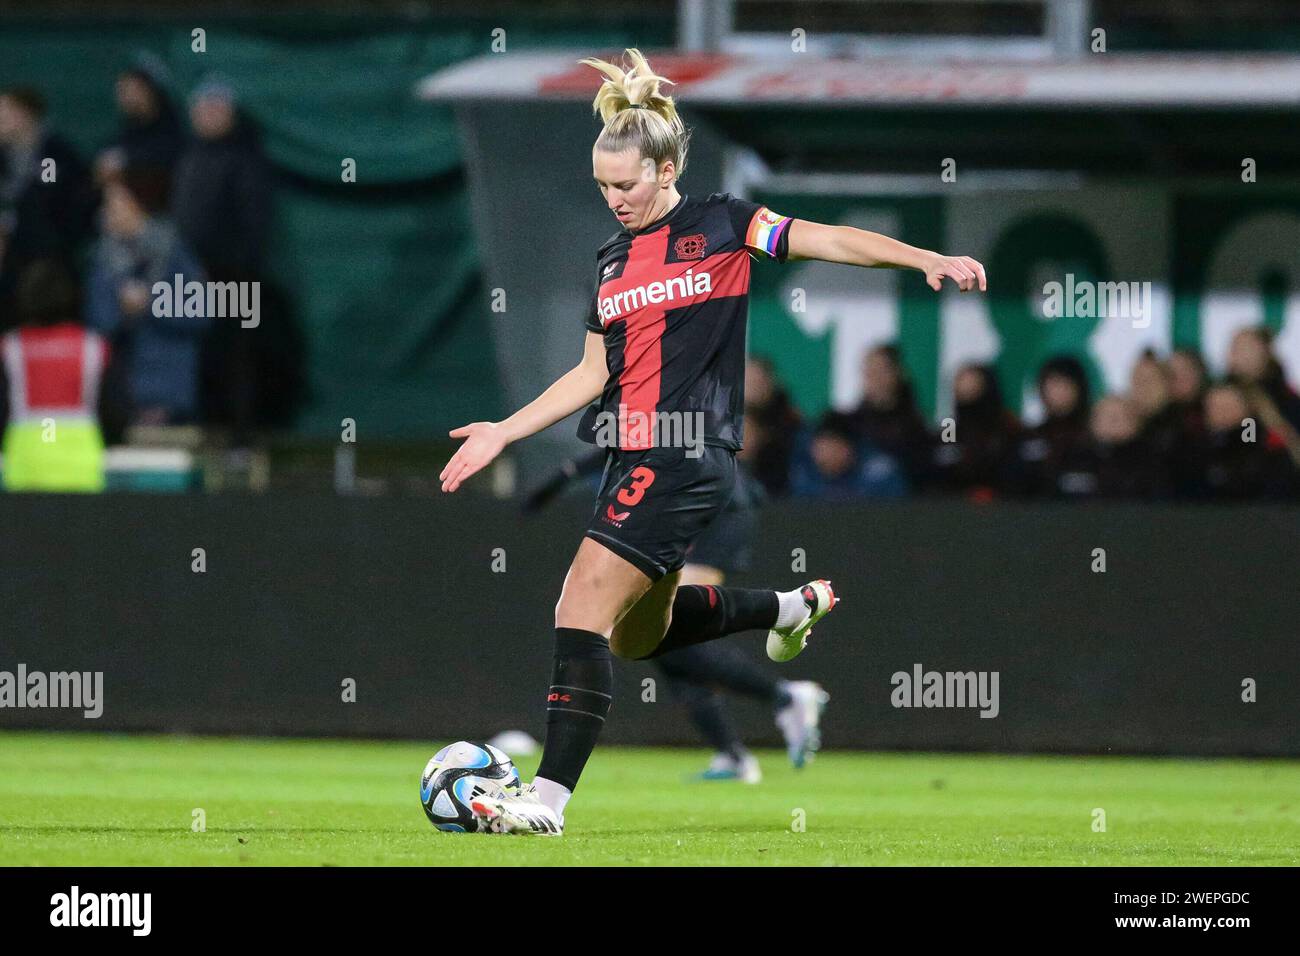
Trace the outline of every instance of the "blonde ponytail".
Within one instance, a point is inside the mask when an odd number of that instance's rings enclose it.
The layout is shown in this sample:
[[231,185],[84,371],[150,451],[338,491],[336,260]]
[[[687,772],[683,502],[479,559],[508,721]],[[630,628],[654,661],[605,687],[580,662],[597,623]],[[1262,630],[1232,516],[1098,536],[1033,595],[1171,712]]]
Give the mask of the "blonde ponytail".
[[672,97],[660,92],[660,84],[674,82],[654,73],[645,57],[638,49],[630,48],[624,53],[631,65],[627,69],[599,59],[588,58],[579,61],[600,71],[606,76],[593,102],[593,112],[599,115],[604,125],[595,145],[599,149],[611,152],[637,149],[641,157],[651,159],[657,167],[666,160],[673,160],[676,177],[683,175],[690,135],[678,114]]

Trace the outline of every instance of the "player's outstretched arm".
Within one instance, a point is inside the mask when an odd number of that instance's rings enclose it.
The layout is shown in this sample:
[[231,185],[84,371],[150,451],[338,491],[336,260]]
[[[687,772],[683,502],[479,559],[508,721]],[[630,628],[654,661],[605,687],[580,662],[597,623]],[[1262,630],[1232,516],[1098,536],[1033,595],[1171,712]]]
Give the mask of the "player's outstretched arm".
[[870,267],[912,268],[923,272],[930,287],[936,291],[940,290],[944,278],[951,278],[963,292],[977,288],[985,292],[987,287],[984,268],[979,262],[967,256],[948,256],[911,246],[886,236],[848,226],[824,224],[795,219],[790,222],[788,240],[788,259],[808,259]]
[[494,460],[508,444],[529,436],[559,421],[588,404],[601,394],[608,375],[603,339],[600,334],[588,331],[583,358],[579,364],[558,379],[537,398],[501,422],[478,422],[459,427],[449,432],[450,437],[466,439],[439,475],[443,492],[455,492],[463,482]]

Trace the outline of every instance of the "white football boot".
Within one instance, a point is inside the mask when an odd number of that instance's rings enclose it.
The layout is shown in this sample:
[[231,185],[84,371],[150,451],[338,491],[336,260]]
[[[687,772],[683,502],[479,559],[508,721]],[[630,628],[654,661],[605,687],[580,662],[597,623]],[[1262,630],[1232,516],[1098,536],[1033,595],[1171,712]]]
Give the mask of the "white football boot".
[[770,629],[765,650],[772,661],[783,662],[793,659],[804,649],[813,626],[838,603],[829,581],[820,579],[802,586],[800,592],[808,611],[803,620],[793,627],[782,629]]
[[789,758],[795,768],[800,769],[821,746],[819,723],[824,709],[829,699],[828,693],[817,683],[810,681],[795,681],[785,683],[785,689],[790,695],[790,702],[776,712],[775,720],[785,739]]
[[553,809],[541,801],[534,784],[530,784],[515,792],[501,792],[479,796],[471,801],[471,810],[479,824],[480,833],[517,834],[558,836],[563,834],[563,819],[556,814]]

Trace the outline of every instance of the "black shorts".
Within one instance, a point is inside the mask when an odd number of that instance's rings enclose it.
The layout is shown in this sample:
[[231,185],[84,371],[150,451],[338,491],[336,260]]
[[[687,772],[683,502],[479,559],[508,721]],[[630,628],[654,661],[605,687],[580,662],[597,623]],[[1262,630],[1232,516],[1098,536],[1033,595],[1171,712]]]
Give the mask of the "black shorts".
[[586,534],[657,580],[683,566],[689,548],[702,531],[724,510],[734,491],[736,467],[733,450],[710,445],[698,446],[699,457],[689,457],[687,448],[667,447],[633,451],[609,449],[595,510]]
[[753,559],[753,542],[758,522],[758,510],[766,496],[762,487],[743,465],[738,465],[736,471],[736,488],[731,500],[719,515],[699,536],[688,550],[686,559],[689,564],[708,566],[728,575],[749,570]]

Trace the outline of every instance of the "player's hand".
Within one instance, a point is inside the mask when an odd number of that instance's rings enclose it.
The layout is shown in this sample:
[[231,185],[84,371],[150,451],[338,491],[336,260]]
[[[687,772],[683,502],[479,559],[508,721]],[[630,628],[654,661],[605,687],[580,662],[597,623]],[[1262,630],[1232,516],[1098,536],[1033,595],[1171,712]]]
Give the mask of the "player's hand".
[[978,287],[979,291],[986,291],[987,285],[984,268],[978,261],[966,256],[944,256],[939,255],[925,268],[926,283],[936,291],[941,291],[943,278],[949,278],[955,281],[962,292],[967,292]]
[[451,430],[449,437],[466,439],[439,475],[443,493],[454,493],[463,482],[486,466],[498,456],[507,443],[496,422],[477,422]]

